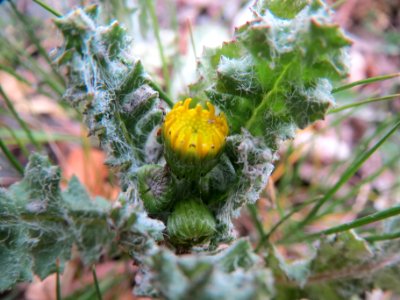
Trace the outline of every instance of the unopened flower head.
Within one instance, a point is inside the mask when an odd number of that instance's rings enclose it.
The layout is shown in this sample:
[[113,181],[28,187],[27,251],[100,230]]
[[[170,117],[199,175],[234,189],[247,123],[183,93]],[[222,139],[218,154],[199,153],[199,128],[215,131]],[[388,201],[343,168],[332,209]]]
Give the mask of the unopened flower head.
[[172,169],[174,169],[174,164],[179,163],[177,160],[182,160],[189,163],[196,164],[196,162],[202,163],[208,165],[207,160],[216,158],[221,152],[225,144],[226,137],[229,130],[225,115],[222,113],[215,115],[215,108],[211,103],[207,102],[207,110],[198,103],[194,109],[189,107],[192,100],[189,98],[184,101],[179,101],[167,115],[164,122],[162,130],[163,138],[165,142],[166,152],[166,158]]

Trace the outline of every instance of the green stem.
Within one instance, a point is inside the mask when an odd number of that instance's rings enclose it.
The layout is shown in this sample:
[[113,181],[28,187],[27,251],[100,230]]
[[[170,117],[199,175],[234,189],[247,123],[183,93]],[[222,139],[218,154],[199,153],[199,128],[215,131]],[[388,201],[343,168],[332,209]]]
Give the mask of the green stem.
[[92,266],[92,271],[96,293],[98,300],[102,300],[102,295],[100,289],[98,280],[95,268],[95,265]]
[[369,242],[383,241],[395,239],[400,238],[400,231],[398,232],[391,233],[379,235],[371,235],[367,237],[363,238]]
[[254,224],[255,225],[260,237],[260,240],[267,240],[266,233],[265,233],[263,225],[259,218],[259,217],[256,205],[254,204],[250,204],[247,206]]
[[396,77],[400,77],[400,73],[395,73],[391,74],[373,77],[357,81],[344,85],[340,87],[334,88],[332,91],[332,93],[336,93],[344,90],[349,89],[356,86],[361,85],[367,84],[375,82],[380,81],[391,79]]
[[328,113],[329,114],[335,113],[348,109],[371,103],[376,102],[394,99],[400,97],[400,94],[391,94],[393,95],[389,95],[381,97],[371,98],[346,105],[341,106],[337,108],[329,110]]
[[187,20],[187,22],[189,30],[191,44],[195,58],[196,60],[197,58],[197,56],[195,44],[193,34],[193,32],[190,20]]
[[56,10],[40,0],[33,0],[33,1],[52,14],[57,17],[62,17],[63,15]]
[[148,0],[147,2],[150,15],[152,22],[154,33],[157,43],[161,60],[162,62],[162,67],[163,75],[168,95],[169,93],[170,95],[170,79],[167,62],[166,59],[164,52],[163,46],[161,40],[159,29],[159,25],[154,6],[153,0]]
[[4,153],[6,157],[9,161],[20,174],[23,175],[24,173],[24,169],[17,159],[11,152],[5,144],[1,138],[0,139],[0,147]]
[[302,228],[311,220],[315,217],[321,207],[329,200],[330,200],[343,184],[347,182],[359,169],[368,158],[400,127],[400,121],[394,125],[390,131],[375,144],[372,148],[365,152],[361,154],[360,158],[351,164],[342,175],[335,185],[326,193],[322,199],[320,199],[303,221],[298,225],[297,230]]
[[156,83],[150,80],[149,80],[145,82],[147,83],[147,84],[159,93],[160,98],[162,98],[167,104],[171,109],[174,106],[174,102],[170,98],[161,88],[161,87],[156,84]]
[[41,146],[34,138],[31,132],[25,122],[24,122],[16,111],[11,101],[5,93],[0,84],[0,94],[3,98],[5,101],[8,108],[21,127],[25,132],[27,136],[31,142],[39,151],[41,150]]

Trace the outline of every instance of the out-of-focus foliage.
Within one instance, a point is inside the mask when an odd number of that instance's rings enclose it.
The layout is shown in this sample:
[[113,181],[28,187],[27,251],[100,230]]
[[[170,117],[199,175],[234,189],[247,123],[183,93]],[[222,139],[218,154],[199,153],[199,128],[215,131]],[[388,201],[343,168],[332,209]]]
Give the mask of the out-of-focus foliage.
[[[91,199],[77,179],[73,178],[64,192],[59,189],[60,171],[40,155],[32,155],[22,181],[0,192],[0,264],[7,275],[0,278],[0,291],[10,288],[17,282],[31,280],[34,273],[44,278],[70,259],[72,246],[76,245],[85,264],[92,265],[117,245],[130,254],[139,267],[135,292],[141,295],[170,299],[288,299],[301,298],[348,299],[371,287],[387,288],[397,291],[396,281],[391,279],[399,273],[397,265],[400,257],[396,252],[397,242],[387,243],[382,248],[374,247],[351,231],[321,238],[314,246],[309,245],[312,254],[303,260],[291,262],[278,251],[278,246],[265,242],[265,252],[260,256],[255,253],[247,240],[240,239],[220,251],[217,247],[234,239],[232,219],[243,205],[257,201],[272,171],[276,152],[283,141],[294,138],[296,130],[324,117],[333,102],[331,82],[343,78],[346,74],[348,40],[332,19],[332,11],[321,1],[287,1],[263,0],[253,6],[254,19],[236,30],[233,40],[215,49],[207,49],[199,63],[200,79],[190,87],[190,96],[200,104],[210,101],[227,116],[230,134],[216,166],[206,174],[196,174],[196,178],[180,178],[165,162],[162,151],[162,143],[157,136],[167,106],[160,99],[170,102],[162,91],[146,74],[139,60],[130,56],[130,41],[123,28],[116,21],[107,26],[98,24],[98,6],[78,9],[54,21],[65,39],[63,46],[56,51],[55,62],[67,72],[68,85],[64,98],[82,114],[91,134],[97,138],[108,155],[107,165],[118,169],[124,194],[113,205],[101,198]],[[388,232],[399,230],[393,223]],[[181,252],[192,252],[186,255],[177,255]],[[168,247],[178,251],[176,255]]]

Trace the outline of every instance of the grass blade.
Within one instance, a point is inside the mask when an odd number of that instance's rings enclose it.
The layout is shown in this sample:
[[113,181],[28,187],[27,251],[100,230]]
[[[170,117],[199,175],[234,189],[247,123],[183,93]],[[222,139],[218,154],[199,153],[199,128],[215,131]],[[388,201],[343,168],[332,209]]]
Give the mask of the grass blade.
[[197,60],[197,56],[195,44],[194,39],[192,26],[190,21],[188,18],[187,23],[189,30],[191,44],[193,51],[195,60]]
[[400,73],[395,73],[391,74],[373,77],[357,81],[344,85],[340,87],[334,88],[332,91],[332,93],[336,93],[341,91],[346,90],[359,85],[362,85],[376,82],[391,79],[396,77],[400,77]]
[[379,235],[371,235],[367,237],[363,238],[369,242],[383,241],[395,239],[400,238],[400,232],[393,232],[395,233],[391,233]]
[[53,64],[46,50],[42,46],[40,41],[37,37],[35,32],[27,17],[20,12],[18,10],[15,4],[11,1],[9,1],[11,7],[16,17],[16,18],[20,20],[27,35],[29,40],[34,44],[37,50],[40,54],[46,61],[50,67],[54,75],[58,80],[57,80],[61,85],[65,85],[64,79]]
[[355,220],[350,222],[333,227],[322,231],[305,236],[304,239],[310,239],[318,237],[322,235],[327,235],[341,232],[366,225],[386,219],[400,214],[400,205],[381,211],[375,213]]
[[303,227],[310,221],[315,217],[321,207],[338,191],[340,187],[350,179],[358,170],[369,157],[400,127],[400,121],[398,121],[387,134],[380,139],[374,146],[367,151],[362,153],[360,157],[351,164],[345,171],[337,182],[318,202],[311,211],[302,222],[298,225],[297,230]]
[[62,299],[61,292],[61,285],[60,272],[59,259],[57,259],[56,264],[56,298],[57,300],[61,300]]
[[31,143],[39,150],[41,150],[41,146],[34,138],[30,130],[25,122],[24,122],[16,111],[11,101],[5,93],[0,84],[0,94],[3,98],[5,101],[8,108],[21,127],[25,132]]
[[24,174],[24,169],[17,159],[11,152],[5,144],[1,138],[0,139],[0,147],[4,153],[6,157],[16,170],[22,175]]
[[147,0],[148,8],[149,13],[151,18],[153,28],[158,47],[161,60],[162,64],[162,70],[167,93],[170,94],[170,79],[168,67],[160,35],[158,19],[157,18],[154,5],[153,0]]
[[98,300],[102,300],[102,297],[98,281],[96,272],[95,267],[95,265],[92,266],[92,271],[96,293]]
[[[24,142],[20,139],[19,139],[18,135],[14,132],[15,131],[6,125],[2,124],[2,125],[9,134],[9,135],[15,142],[26,158],[30,157],[29,156],[29,151],[26,146]],[[0,138],[2,139],[5,137],[1,134],[2,132],[2,130],[0,130]]]
[[43,2],[40,0],[33,0],[33,2],[37,3],[39,5],[47,11],[54,15],[54,16],[58,17],[62,17],[62,14],[57,11],[51,7],[47,4]]
[[391,94],[393,95],[389,95],[381,97],[371,98],[353,103],[346,105],[341,106],[337,108],[329,110],[328,113],[329,114],[335,113],[348,109],[364,105],[365,104],[382,101],[395,99],[399,97],[400,97],[400,94]]
[[314,203],[320,199],[320,197],[318,198],[312,199],[301,204],[295,207],[288,213],[279,219],[279,221],[274,225],[272,227],[269,231],[269,232],[264,235],[260,240],[255,249],[257,253],[261,248],[268,240],[271,235],[285,222],[294,214],[298,212],[304,208],[305,207],[313,203]]
[[9,74],[19,81],[27,85],[27,86],[35,88],[36,91],[50,98],[54,97],[49,93],[45,91],[41,88],[39,86],[35,86],[25,78],[19,74],[12,68],[5,65],[1,65],[0,63],[0,71],[3,71]]

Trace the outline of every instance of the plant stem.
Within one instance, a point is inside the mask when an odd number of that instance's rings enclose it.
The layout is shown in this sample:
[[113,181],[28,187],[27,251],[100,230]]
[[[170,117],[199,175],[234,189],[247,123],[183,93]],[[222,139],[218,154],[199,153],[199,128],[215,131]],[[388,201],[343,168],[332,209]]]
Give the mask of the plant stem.
[[329,114],[335,113],[348,109],[371,103],[376,102],[394,99],[400,97],[400,94],[391,94],[393,95],[389,95],[381,97],[371,98],[346,105],[341,106],[337,108],[329,110],[328,113]]
[[166,88],[168,95],[170,92],[170,79],[168,67],[163,47],[161,40],[159,29],[159,25],[154,6],[153,0],[148,0],[147,2],[150,15],[152,22],[154,33],[157,43],[161,60],[162,64],[162,68],[164,80]]
[[62,17],[62,14],[57,11],[53,8],[51,7],[47,4],[40,0],[33,0],[33,1],[52,14],[57,17]]
[[367,84],[375,82],[380,81],[391,79],[396,77],[400,77],[400,73],[395,73],[391,74],[373,77],[357,81],[344,85],[340,87],[334,88],[332,91],[332,93],[336,93],[344,90],[349,89],[356,86],[361,85]]
[[30,130],[26,124],[21,118],[15,109],[11,101],[5,93],[0,84],[0,94],[3,98],[5,101],[8,108],[21,127],[25,132],[27,136],[31,142],[36,148],[36,149],[40,151],[41,150],[41,146],[34,138]]
[[302,228],[311,220],[315,217],[321,207],[329,200],[330,200],[343,184],[347,182],[358,170],[369,157],[400,127],[400,121],[398,121],[387,134],[378,141],[372,148],[365,152],[361,154],[360,158],[355,160],[346,170],[342,175],[335,185],[326,193],[322,199],[320,199],[303,221],[297,226],[297,230]]
[[254,224],[255,225],[260,237],[260,240],[266,240],[268,239],[264,230],[264,228],[262,222],[260,221],[256,205],[254,204],[248,204],[247,206]]
[[96,271],[95,269],[95,265],[92,266],[92,271],[96,293],[98,300],[102,300],[102,297],[100,289],[99,284],[97,277]]
[[189,30],[191,44],[195,58],[196,60],[198,56],[197,56],[195,44],[193,34],[193,32],[190,20],[188,18],[187,22]]
[[0,139],[0,147],[2,150],[6,157],[16,170],[22,175],[24,174],[24,169],[17,159],[11,152],[5,144],[1,138]]
[[174,102],[170,98],[161,88],[161,87],[156,84],[156,83],[150,80],[149,80],[145,82],[147,83],[147,84],[159,93],[160,98],[162,98],[167,104],[171,109],[174,106]]

